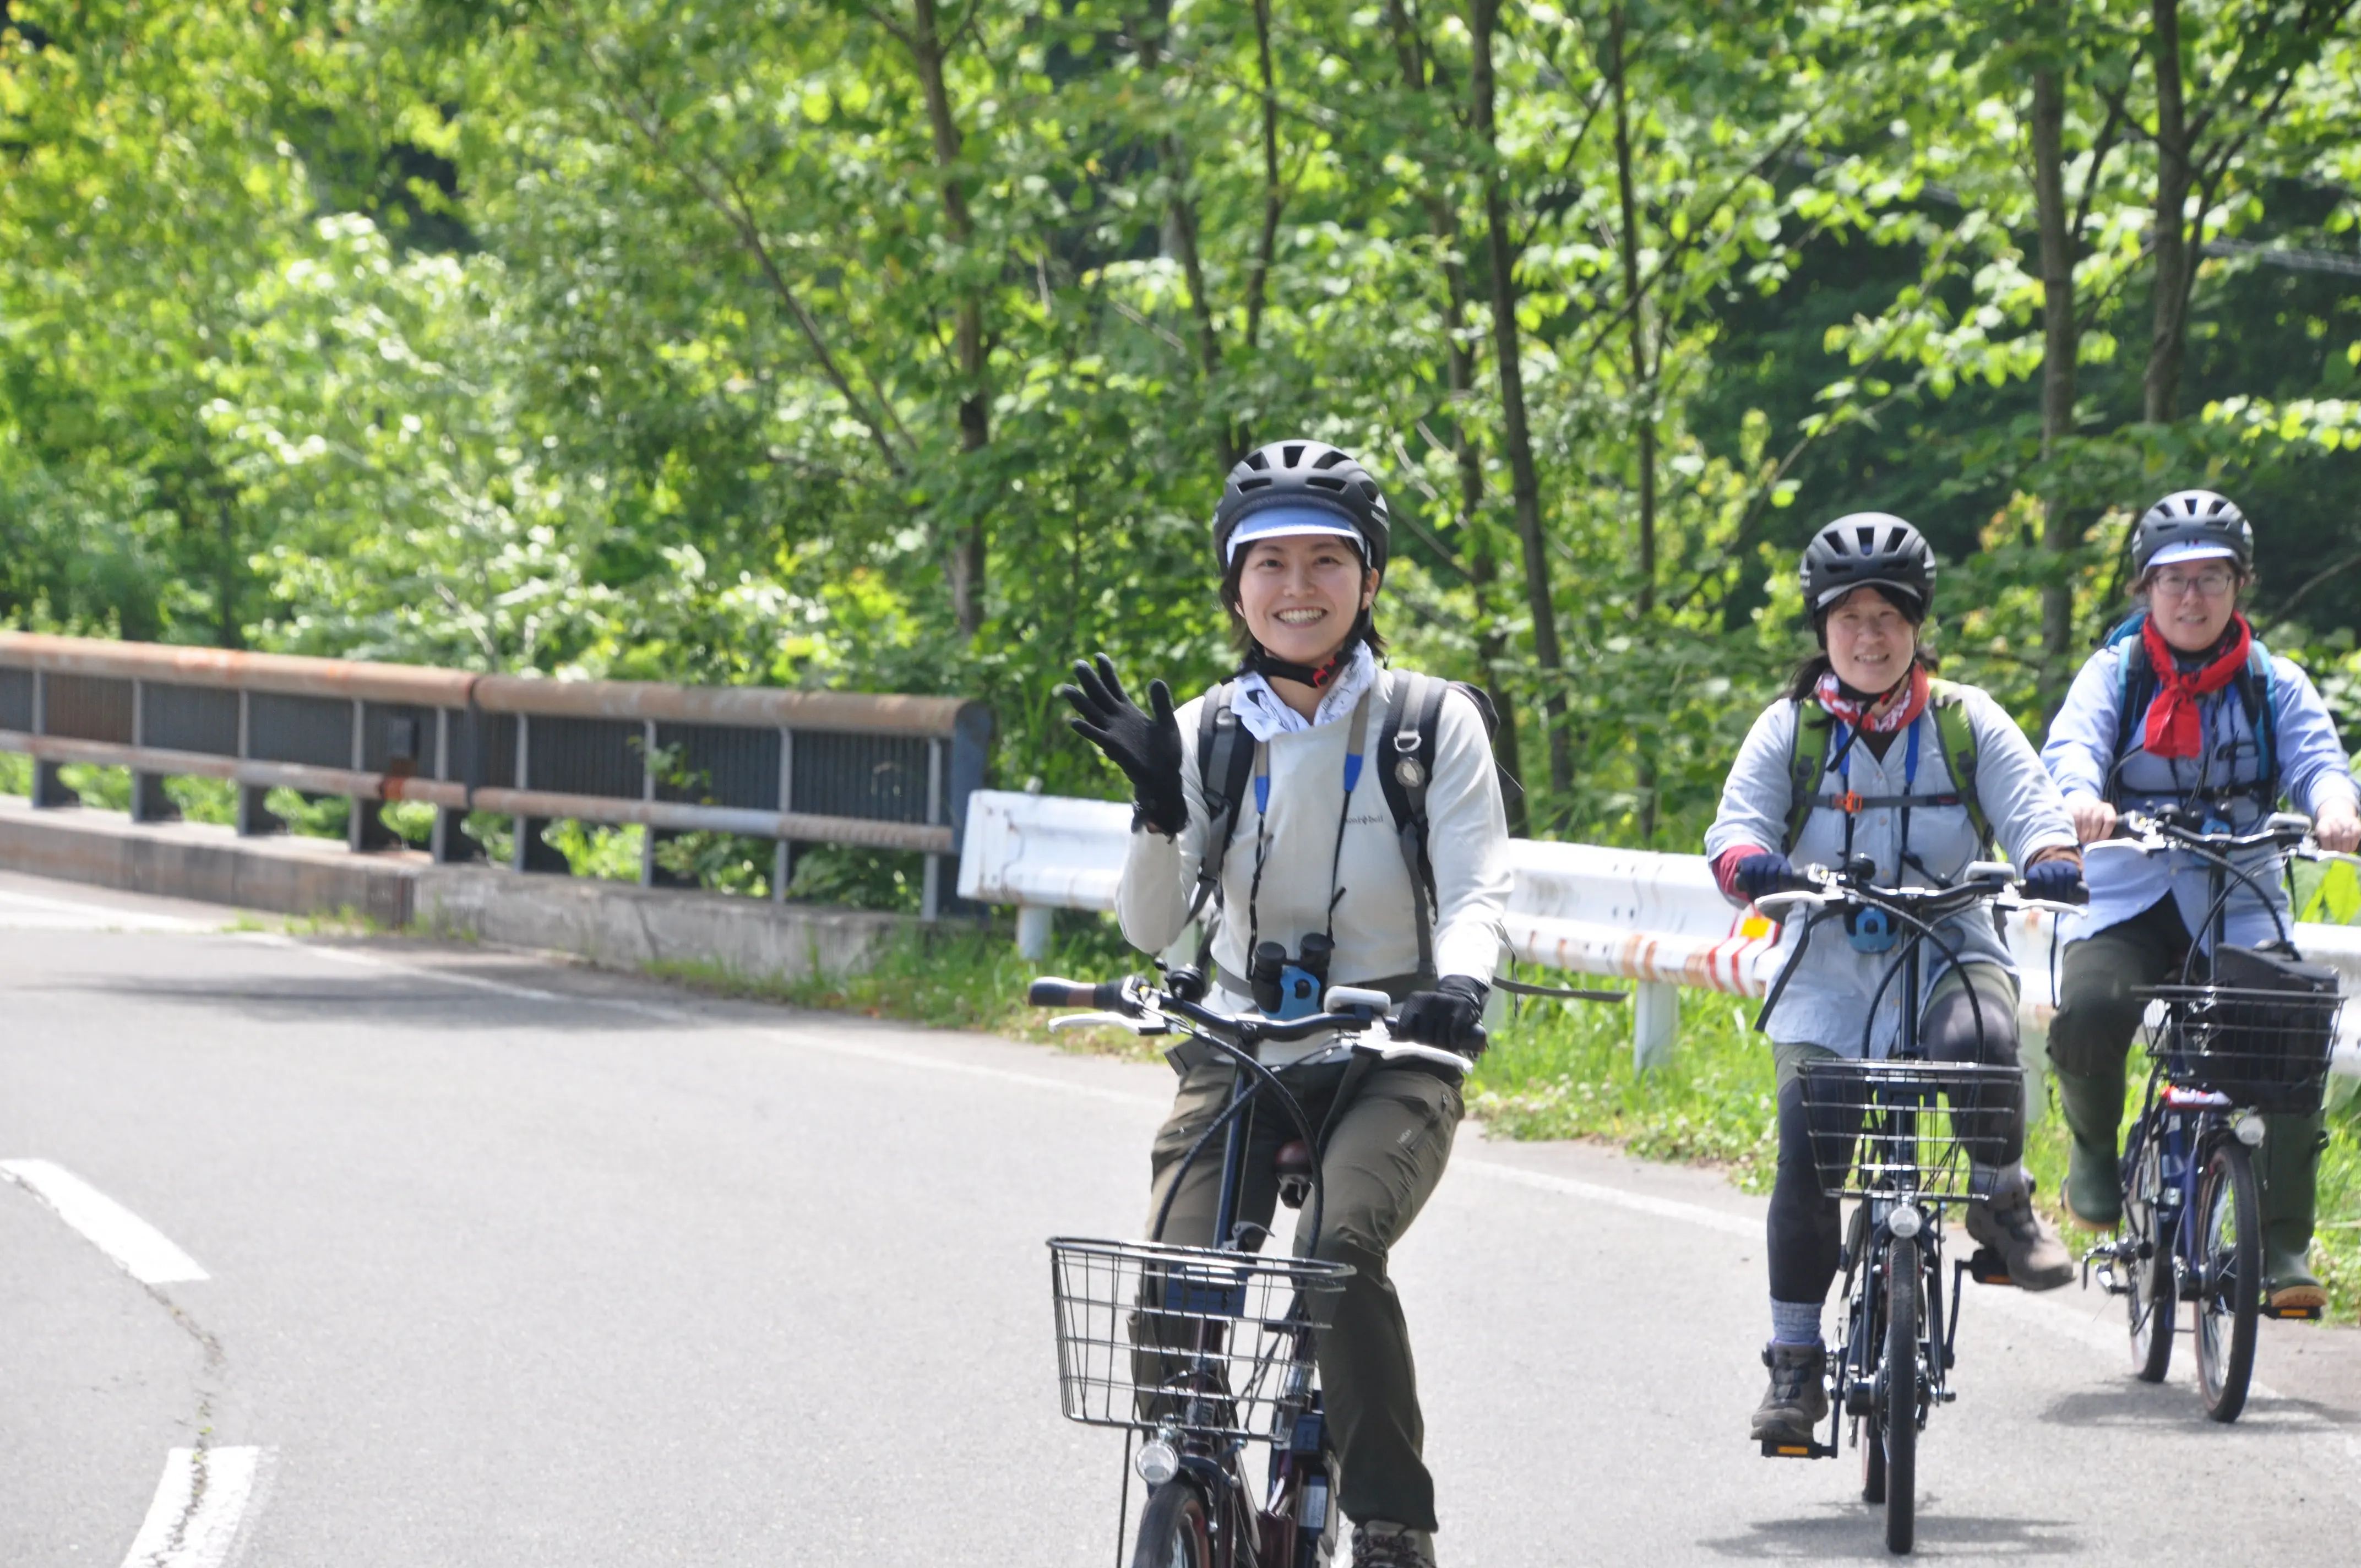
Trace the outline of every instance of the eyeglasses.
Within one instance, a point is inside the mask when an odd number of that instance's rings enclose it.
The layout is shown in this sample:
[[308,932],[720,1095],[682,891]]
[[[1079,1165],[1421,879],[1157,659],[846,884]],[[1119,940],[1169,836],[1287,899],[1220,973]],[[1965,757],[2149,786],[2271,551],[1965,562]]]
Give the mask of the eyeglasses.
[[2235,574],[2225,568],[2215,568],[2194,574],[2185,574],[2170,570],[2159,571],[2151,581],[2152,592],[2175,598],[2196,593],[2209,598],[2222,597],[2230,591],[2235,581]]

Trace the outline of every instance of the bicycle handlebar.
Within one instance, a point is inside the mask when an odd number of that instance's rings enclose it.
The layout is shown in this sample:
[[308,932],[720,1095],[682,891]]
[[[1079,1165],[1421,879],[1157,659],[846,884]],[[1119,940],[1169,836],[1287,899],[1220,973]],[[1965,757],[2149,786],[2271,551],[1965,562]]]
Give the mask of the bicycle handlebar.
[[[1330,989],[1326,1000],[1332,1010],[1284,1021],[1256,1014],[1227,1014],[1160,989],[1122,981],[1092,984],[1045,976],[1029,983],[1027,1001],[1037,1007],[1078,1006],[1116,1013],[1131,1018],[1159,1015],[1244,1041],[1297,1042],[1323,1033],[1354,1036],[1353,1047],[1389,1060],[1417,1060],[1447,1069],[1463,1077],[1472,1069],[1472,1058],[1455,1051],[1389,1038],[1381,1044],[1360,1037],[1373,1027],[1394,1021],[1374,1005],[1384,994],[1341,986]],[[1488,1043],[1479,1025],[1476,1041],[1479,1052]]]
[[1137,1010],[1126,1004],[1125,981],[1112,981],[1094,984],[1074,981],[1054,977],[1041,977],[1029,983],[1027,999],[1029,1005],[1038,1007],[1071,1006],[1130,1013]]
[[2257,830],[2245,834],[2208,832],[2187,826],[2176,809],[2153,813],[2128,810],[2120,814],[2115,834],[2087,846],[2086,850],[2102,849],[2144,854],[2185,850],[2212,861],[2223,861],[2241,850],[2266,848],[2300,851],[2305,847],[2313,828],[2310,819],[2298,813],[2271,813]]

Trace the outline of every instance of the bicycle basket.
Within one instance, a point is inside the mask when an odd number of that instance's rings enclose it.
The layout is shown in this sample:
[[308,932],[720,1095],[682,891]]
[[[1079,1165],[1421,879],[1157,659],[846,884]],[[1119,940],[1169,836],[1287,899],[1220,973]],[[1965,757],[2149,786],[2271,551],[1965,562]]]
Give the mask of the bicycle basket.
[[1312,1331],[1326,1328],[1350,1266],[1288,1256],[1271,1256],[1149,1243],[1052,1238],[1050,1245],[1063,1414],[1084,1424],[1182,1431],[1237,1439],[1268,1436],[1279,1402],[1308,1387],[1312,1357]]
[[[2245,981],[2260,978],[2279,983],[2158,987],[2139,993],[2162,1003],[2165,1015],[2150,1038],[2151,1054],[2165,1063],[2168,1079],[2180,1085],[2221,1092],[2235,1103],[2269,1113],[2309,1113],[2321,1108],[2334,1040],[2335,1017],[2342,1000],[2335,992],[2334,972],[2323,970],[2328,990],[2312,989],[2310,977],[2240,970],[2231,961],[2240,949],[2224,948],[2216,972]],[[2288,964],[2288,970],[2312,970],[2314,966]]]
[[1807,1060],[1799,1066],[1803,1102],[1824,1192],[1832,1197],[1909,1195],[1923,1202],[1964,1202],[1979,1195],[1970,1190],[1972,1165],[1997,1166],[2003,1158],[2012,1118],[2022,1113],[2024,1073],[2016,1067],[1904,1060],[1860,1060],[1832,1057]]

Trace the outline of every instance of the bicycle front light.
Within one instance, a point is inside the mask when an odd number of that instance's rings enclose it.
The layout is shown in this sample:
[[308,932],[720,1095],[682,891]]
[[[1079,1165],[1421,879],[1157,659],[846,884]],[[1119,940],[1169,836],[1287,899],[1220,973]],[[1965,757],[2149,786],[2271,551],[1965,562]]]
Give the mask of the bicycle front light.
[[2239,1142],[2250,1148],[2260,1146],[2266,1135],[2266,1124],[2260,1115],[2250,1111],[2241,1114],[2234,1124],[2233,1130]]
[[1135,1462],[1137,1474],[1150,1486],[1159,1486],[1175,1477],[1180,1467],[1179,1456],[1174,1447],[1161,1437],[1152,1438],[1142,1446]]
[[1911,1240],[1920,1233],[1924,1217],[1916,1206],[1905,1203],[1896,1205],[1887,1216],[1887,1224],[1890,1234],[1897,1240]]

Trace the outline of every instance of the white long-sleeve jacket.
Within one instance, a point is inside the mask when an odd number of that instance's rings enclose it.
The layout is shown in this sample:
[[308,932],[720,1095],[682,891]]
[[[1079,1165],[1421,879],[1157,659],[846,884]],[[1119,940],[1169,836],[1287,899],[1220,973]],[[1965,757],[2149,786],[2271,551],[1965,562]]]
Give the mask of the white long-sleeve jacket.
[[[1244,977],[1254,940],[1279,941],[1293,955],[1306,934],[1328,929],[1331,894],[1335,894],[1331,983],[1365,983],[1412,976],[1419,964],[1413,887],[1378,773],[1383,760],[1368,754],[1348,799],[1344,790],[1350,713],[1268,740],[1269,785],[1267,813],[1247,790],[1224,863],[1213,958],[1230,976]],[[1511,883],[1504,806],[1484,724],[1473,705],[1455,692],[1442,705],[1427,806],[1438,906],[1433,939],[1436,971],[1490,981],[1502,948],[1502,917]],[[1176,840],[1143,829],[1134,832],[1117,897],[1117,915],[1127,940],[1146,951],[1168,948],[1186,927],[1208,828],[1196,748],[1202,696],[1178,710],[1190,821]],[[1367,745],[1373,754],[1386,706],[1403,675],[1380,669],[1371,694]],[[1244,1011],[1251,999],[1235,992],[1213,999],[1216,1006]]]

